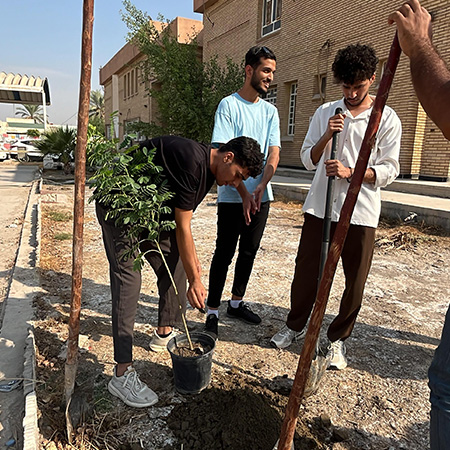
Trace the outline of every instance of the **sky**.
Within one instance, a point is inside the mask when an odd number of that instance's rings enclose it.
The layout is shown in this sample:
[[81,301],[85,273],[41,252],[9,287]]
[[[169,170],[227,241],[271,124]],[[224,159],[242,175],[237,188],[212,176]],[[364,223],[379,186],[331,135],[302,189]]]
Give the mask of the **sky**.
[[[50,123],[75,125],[77,120],[81,57],[81,40],[83,0],[15,0],[2,3],[2,23],[0,32],[2,37],[2,50],[0,58],[0,72],[38,76],[48,79],[50,89],[51,105],[47,109]],[[124,11],[122,0],[94,0],[94,20],[91,89],[99,89],[99,68],[105,65],[126,42],[128,30],[122,19],[121,11]],[[172,19],[178,16],[202,21],[202,15],[193,12],[193,0],[132,0],[132,4],[156,20],[160,12],[165,19]],[[0,103],[0,120],[5,121],[6,117],[13,117],[19,105]]]

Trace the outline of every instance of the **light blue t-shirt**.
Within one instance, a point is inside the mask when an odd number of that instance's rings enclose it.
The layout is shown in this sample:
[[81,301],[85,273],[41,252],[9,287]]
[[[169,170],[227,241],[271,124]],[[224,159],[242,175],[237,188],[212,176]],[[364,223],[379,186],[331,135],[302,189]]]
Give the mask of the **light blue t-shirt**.
[[[270,146],[276,146],[280,147],[280,131],[278,111],[275,106],[264,100],[260,99],[255,103],[249,102],[245,100],[237,93],[233,94],[221,100],[217,109],[215,116],[215,121],[212,139],[212,144],[223,144],[236,137],[245,136],[255,139],[260,145],[266,160],[268,155],[268,150]],[[218,202],[234,203],[243,202],[236,188],[229,186],[218,186]],[[252,193],[259,183],[262,177],[262,173],[256,178],[249,178],[244,181],[246,187],[249,193]],[[269,181],[263,196],[262,201],[273,200],[272,188]]]

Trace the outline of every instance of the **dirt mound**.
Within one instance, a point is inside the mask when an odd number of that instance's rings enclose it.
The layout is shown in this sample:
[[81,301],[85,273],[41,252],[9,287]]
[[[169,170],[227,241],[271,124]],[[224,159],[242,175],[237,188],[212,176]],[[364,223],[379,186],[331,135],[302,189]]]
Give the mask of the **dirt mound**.
[[[250,448],[256,450],[271,450],[279,437],[287,398],[277,394],[265,387],[249,381],[237,373],[229,372],[212,384],[211,387],[195,396],[186,397],[186,401],[174,407],[167,420],[168,425],[181,444],[187,449],[231,450],[239,450],[245,448]],[[313,425],[299,422],[297,428],[295,443],[295,449],[317,449],[326,448],[319,442],[324,440],[324,436],[318,436],[321,430],[315,429],[316,433],[312,433]]]

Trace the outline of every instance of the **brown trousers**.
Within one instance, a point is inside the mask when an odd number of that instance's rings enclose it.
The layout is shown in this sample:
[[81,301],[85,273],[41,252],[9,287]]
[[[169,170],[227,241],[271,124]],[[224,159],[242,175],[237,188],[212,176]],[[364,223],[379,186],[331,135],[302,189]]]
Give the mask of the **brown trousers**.
[[[349,337],[352,331],[361,306],[365,283],[370,269],[374,248],[375,228],[354,225],[350,225],[341,256],[345,278],[345,289],[342,297],[338,314],[330,325],[327,333],[329,340],[333,342],[339,339],[344,340]],[[289,328],[296,331],[301,331],[305,326],[313,308],[318,286],[318,277],[322,240],[323,220],[309,214],[305,214],[305,220],[302,231],[296,262],[294,277],[291,287],[291,308],[286,323]],[[332,222],[331,227],[331,240],[338,223]]]
[[[126,363],[132,361],[133,334],[137,306],[139,299],[141,284],[141,272],[133,270],[134,258],[123,259],[122,254],[131,248],[131,241],[125,228],[116,227],[112,219],[105,220],[106,211],[100,204],[96,202],[96,214],[102,229],[103,240],[110,268],[110,284],[112,299],[112,324],[114,348],[114,358],[117,363]],[[181,313],[177,299],[165,266],[159,253],[152,251],[145,254],[157,277],[157,283],[159,295],[158,320],[158,326],[173,326],[181,323]],[[176,240],[175,229],[167,232],[162,232],[159,243],[178,289],[180,300],[184,308],[186,304],[186,275],[179,254]],[[146,240],[141,246],[141,251],[155,250],[157,246]]]

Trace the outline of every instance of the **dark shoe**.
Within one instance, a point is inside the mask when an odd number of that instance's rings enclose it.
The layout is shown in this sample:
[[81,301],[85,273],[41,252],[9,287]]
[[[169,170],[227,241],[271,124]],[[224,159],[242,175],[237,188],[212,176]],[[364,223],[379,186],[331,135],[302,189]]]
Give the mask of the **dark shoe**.
[[213,339],[217,340],[218,338],[218,317],[214,314],[209,314],[207,317],[205,325],[204,330],[205,333],[210,335]]
[[231,307],[230,302],[228,302],[227,315],[232,318],[236,318],[241,320],[247,323],[256,325],[261,323],[261,319],[256,313],[252,312],[249,306],[242,301],[238,306],[240,307],[236,308]]

